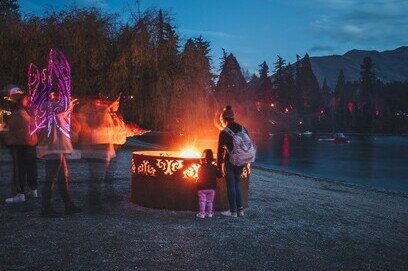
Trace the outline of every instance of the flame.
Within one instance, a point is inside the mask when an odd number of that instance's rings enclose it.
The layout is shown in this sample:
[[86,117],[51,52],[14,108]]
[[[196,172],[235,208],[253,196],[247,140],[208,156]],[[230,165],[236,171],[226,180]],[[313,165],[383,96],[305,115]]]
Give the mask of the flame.
[[181,151],[180,153],[181,157],[186,158],[200,158],[200,153],[196,150],[192,148],[186,148],[186,149]]

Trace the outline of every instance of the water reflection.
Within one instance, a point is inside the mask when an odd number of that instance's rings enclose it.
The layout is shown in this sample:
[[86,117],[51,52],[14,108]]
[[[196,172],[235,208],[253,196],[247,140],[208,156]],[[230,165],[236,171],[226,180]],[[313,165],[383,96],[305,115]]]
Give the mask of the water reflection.
[[263,166],[332,179],[340,181],[355,183],[393,190],[408,192],[408,167],[406,167],[408,160],[408,137],[388,136],[375,137],[367,136],[351,136],[351,143],[339,144],[335,144],[331,142],[318,142],[317,136],[311,137],[306,137],[293,134],[281,134],[269,137],[267,145],[264,143],[258,144],[263,147],[258,149],[257,163]]
[[290,157],[289,148],[289,135],[287,134],[285,134],[283,138],[282,151],[282,166],[287,167],[289,163],[289,155]]

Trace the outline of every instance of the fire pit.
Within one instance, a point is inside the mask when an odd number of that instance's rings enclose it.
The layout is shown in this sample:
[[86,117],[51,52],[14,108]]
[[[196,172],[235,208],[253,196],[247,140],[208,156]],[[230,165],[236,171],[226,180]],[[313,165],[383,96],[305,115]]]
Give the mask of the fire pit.
[[[132,169],[131,202],[145,207],[161,209],[182,210],[197,210],[198,205],[196,184],[197,180],[197,173],[200,166],[199,159],[174,151],[133,151]],[[226,183],[224,178],[218,179],[215,203],[215,210],[227,210],[229,207],[227,198]],[[248,206],[248,195],[250,166],[246,165],[241,176],[244,207]]]

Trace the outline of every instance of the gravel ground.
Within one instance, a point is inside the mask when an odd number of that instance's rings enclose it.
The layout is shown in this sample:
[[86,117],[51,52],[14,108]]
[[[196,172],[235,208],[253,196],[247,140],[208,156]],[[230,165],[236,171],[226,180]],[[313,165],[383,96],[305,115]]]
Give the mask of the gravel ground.
[[[118,155],[112,180],[118,197],[106,199],[103,207],[96,211],[88,206],[87,195],[88,170],[85,162],[80,160],[69,162],[72,194],[74,201],[83,207],[83,213],[54,219],[40,218],[40,199],[31,199],[24,203],[6,206],[3,199],[10,195],[12,165],[6,149],[0,149],[0,218],[0,270],[307,270],[408,270],[408,195],[377,190],[366,187],[350,185],[296,175],[253,168],[251,176],[249,206],[243,218],[232,218],[222,217],[218,213],[214,218],[200,219],[195,217],[195,213],[186,211],[181,212],[147,209],[130,203],[130,150],[123,149]],[[39,160],[39,181],[44,181],[44,164]],[[63,205],[57,193],[54,204],[63,211]]]

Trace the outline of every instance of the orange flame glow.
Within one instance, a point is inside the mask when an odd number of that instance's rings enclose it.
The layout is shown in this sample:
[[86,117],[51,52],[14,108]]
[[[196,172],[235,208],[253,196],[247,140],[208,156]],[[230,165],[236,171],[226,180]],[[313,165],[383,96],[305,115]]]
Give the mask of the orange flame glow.
[[200,158],[200,153],[196,150],[192,148],[186,148],[186,149],[181,151],[180,155],[182,156],[180,157],[187,158]]

